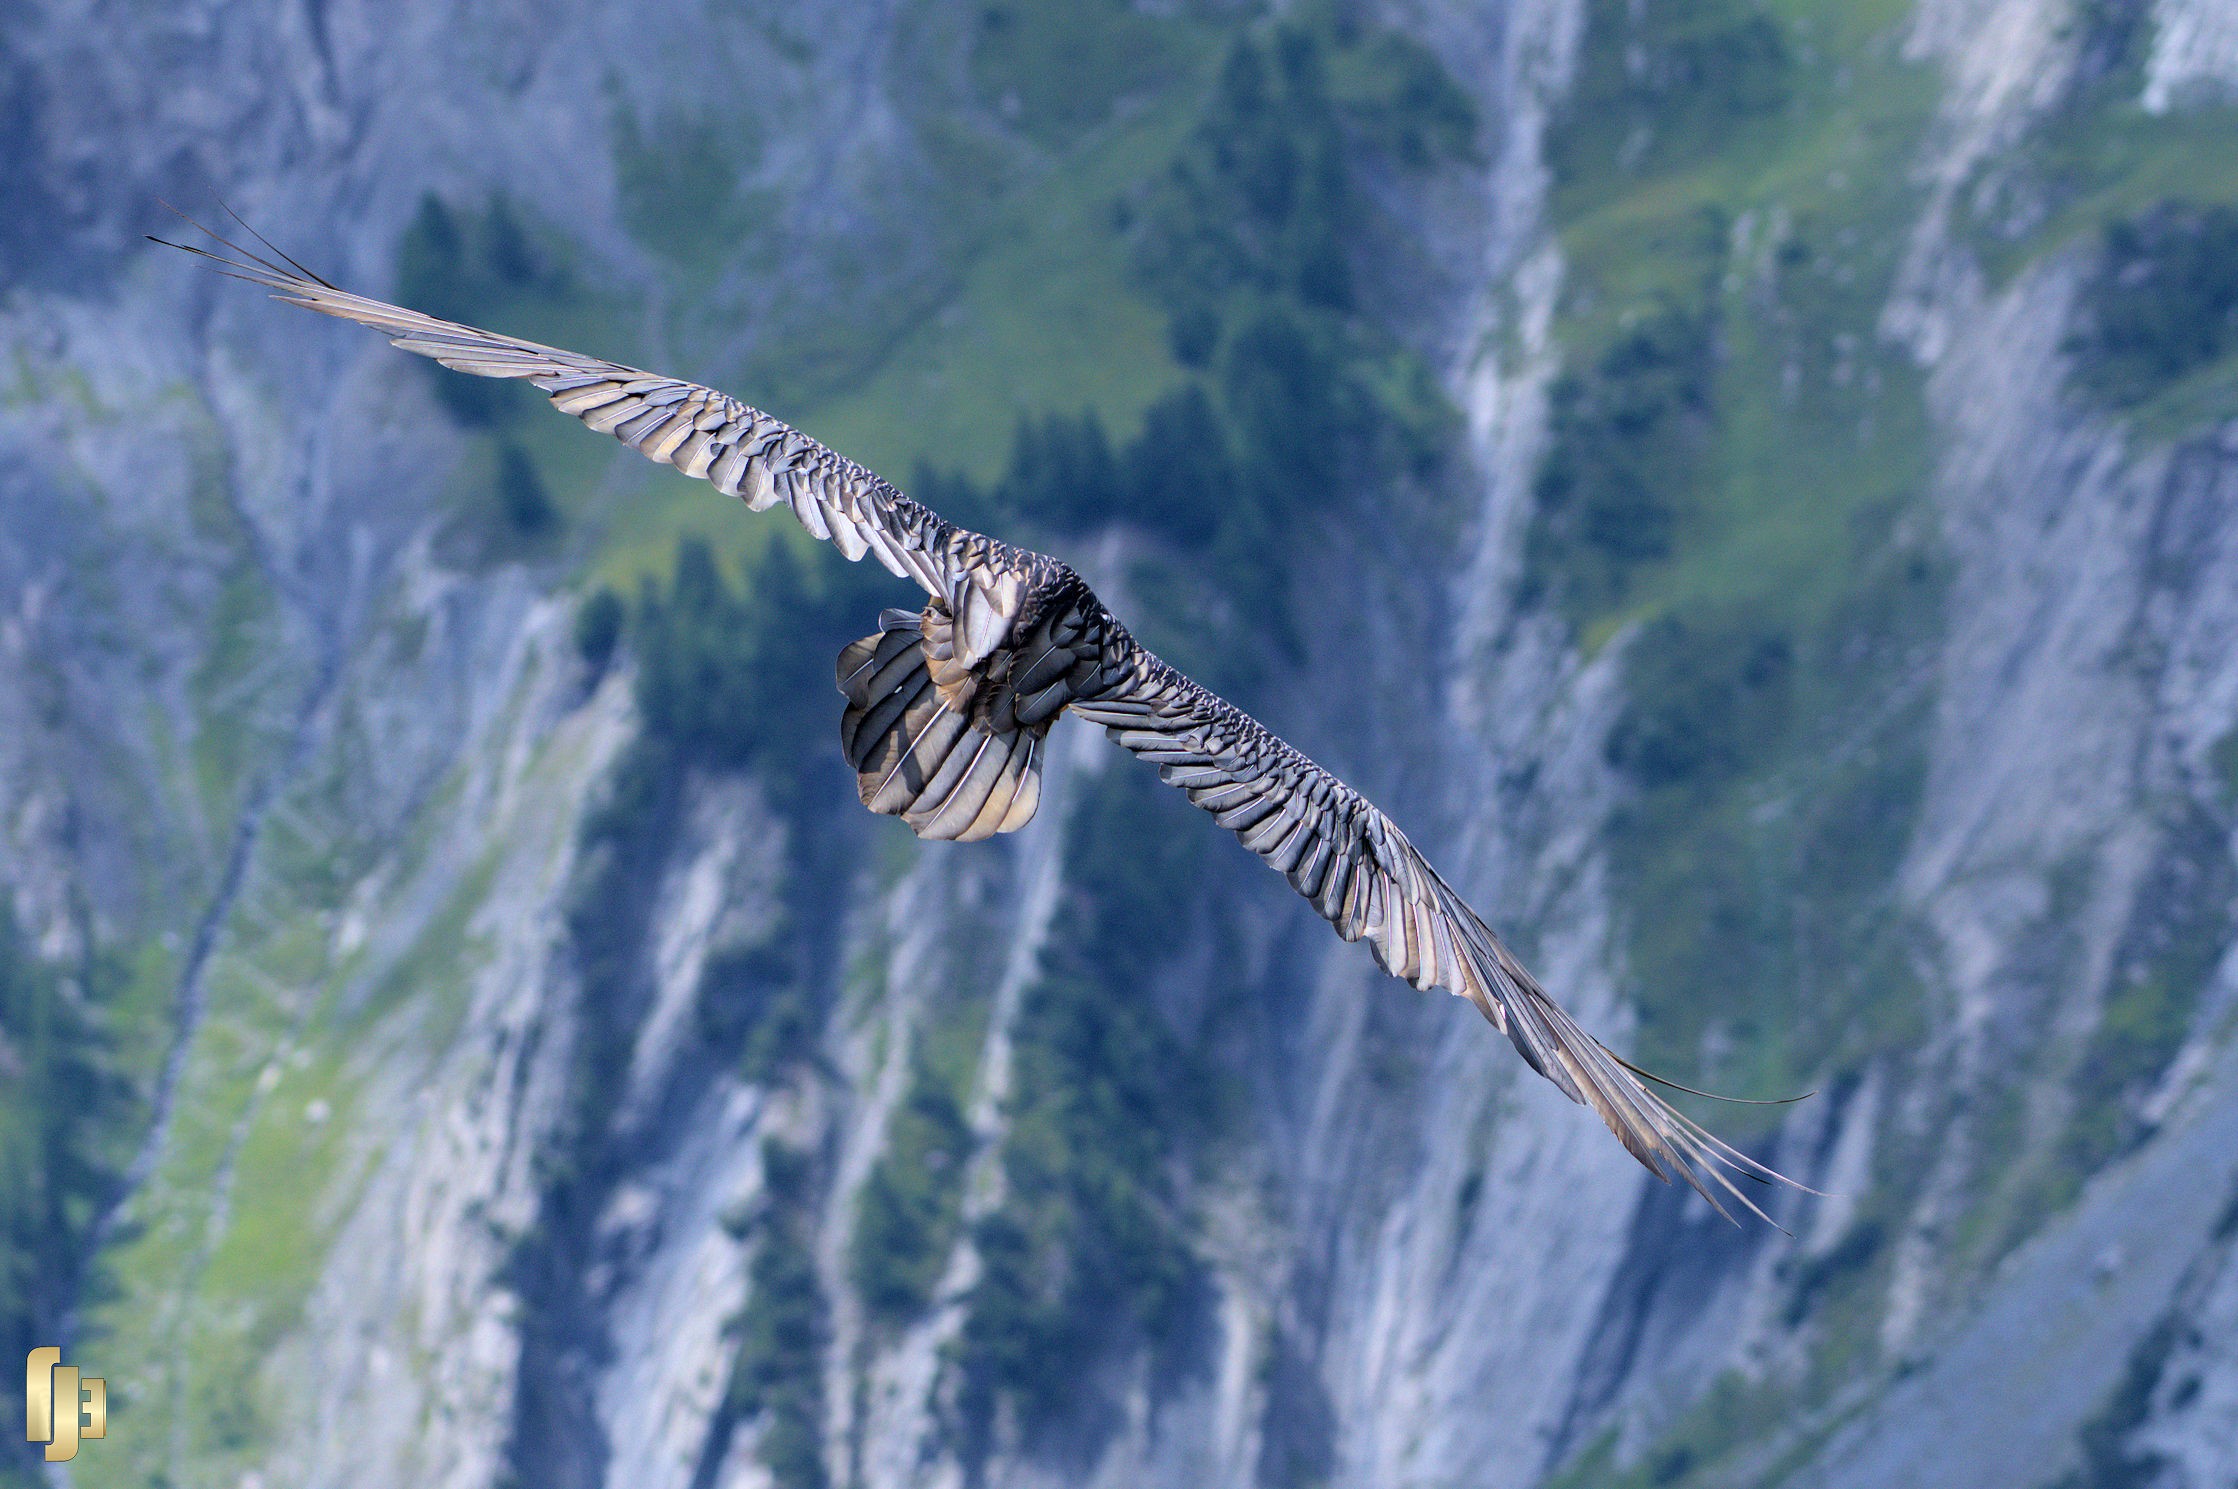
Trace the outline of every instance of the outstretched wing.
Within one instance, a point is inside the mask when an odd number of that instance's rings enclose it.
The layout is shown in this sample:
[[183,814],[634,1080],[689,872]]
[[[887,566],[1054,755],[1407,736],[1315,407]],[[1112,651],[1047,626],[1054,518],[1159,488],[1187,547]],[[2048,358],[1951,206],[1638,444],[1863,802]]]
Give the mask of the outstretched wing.
[[1249,716],[1153,656],[1113,621],[1093,694],[1072,702],[1074,713],[1106,727],[1111,739],[1146,761],[1277,871],[1348,941],[1366,938],[1382,968],[1422,989],[1444,988],[1473,1002],[1534,1068],[1574,1100],[1591,1106],[1643,1165],[1665,1181],[1680,1177],[1730,1220],[1723,1196],[1768,1219],[1731,1177],[1794,1184],[1724,1143],[1650,1091],[1638,1071],[1581,1029],[1378,808]]
[[[1066,703],[1144,759],[1286,877],[1347,940],[1367,939],[1383,968],[1423,989],[1444,987],[1474,1002],[1542,1075],[1596,1111],[1645,1167],[1665,1180],[1680,1176],[1730,1219],[1717,1191],[1764,1215],[1728,1176],[1793,1183],[1726,1145],[1646,1089],[1639,1072],[1581,1030],[1378,809],[1243,713],[1141,649],[1116,621],[1100,613],[1098,653],[1074,690],[1069,650],[1058,667],[1052,642],[1027,664],[1039,720]],[[872,473],[758,410],[697,384],[440,319],[339,289],[306,272],[227,243],[239,260],[187,248],[293,304],[372,327],[401,347],[468,374],[530,381],[564,412],[761,510],[783,501],[810,532],[857,560],[866,552],[945,602],[955,619],[954,656],[968,669],[1002,644],[1033,580],[1033,556],[943,520]]]
[[869,553],[896,575],[911,579],[945,602],[959,621],[959,652],[969,666],[998,646],[1030,583],[1030,554],[942,519],[877,475],[762,411],[703,385],[445,320],[340,289],[289,263],[284,265],[210,234],[241,257],[233,259],[175,243],[295,305],[367,326],[388,335],[394,345],[466,374],[526,381],[548,395],[553,406],[689,477],[707,480],[758,512],[783,502],[814,537],[832,542],[850,561]]

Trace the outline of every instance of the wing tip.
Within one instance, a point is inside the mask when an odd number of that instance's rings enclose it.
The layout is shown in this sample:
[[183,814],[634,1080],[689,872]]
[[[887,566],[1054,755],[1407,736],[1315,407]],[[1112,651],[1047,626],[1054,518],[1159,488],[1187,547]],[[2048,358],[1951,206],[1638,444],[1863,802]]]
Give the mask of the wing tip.
[[1742,1224],[1728,1204],[1730,1200],[1786,1236],[1794,1235],[1734,1182],[1736,1178],[1822,1197],[1823,1193],[1747,1155],[1677,1109],[1645,1084],[1649,1081],[1694,1094],[1754,1105],[1788,1105],[1805,1097],[1763,1101],[1720,1097],[1667,1081],[1634,1065],[1585,1032],[1502,947],[1490,929],[1432,872],[1444,894],[1447,918],[1460,927],[1464,961],[1478,986],[1462,990],[1492,1018],[1488,1003],[1506,1012],[1505,1032],[1525,1060],[1572,1099],[1589,1106],[1643,1167],[1666,1183],[1681,1178],[1730,1224]]

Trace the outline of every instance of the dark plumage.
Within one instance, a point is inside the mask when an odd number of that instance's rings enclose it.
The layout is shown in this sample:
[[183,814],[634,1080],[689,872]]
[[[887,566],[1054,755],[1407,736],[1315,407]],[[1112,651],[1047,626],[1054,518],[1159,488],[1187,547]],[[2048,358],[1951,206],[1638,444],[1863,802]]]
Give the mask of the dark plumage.
[[855,560],[866,554],[930,594],[921,612],[885,611],[878,630],[841,652],[842,745],[867,807],[902,818],[919,836],[967,842],[1024,826],[1037,808],[1044,737],[1068,708],[1141,758],[1279,872],[1347,941],[1366,939],[1382,968],[1422,989],[1445,988],[1472,1001],[1543,1077],[1593,1110],[1658,1178],[1682,1178],[1725,1215],[1727,1198],[1763,1215],[1731,1177],[1792,1183],[1721,1142],[1647,1089],[1640,1072],[1581,1030],[1389,820],[1363,797],[1252,719],[1145,650],[1066,564],[950,524],[882,479],[757,409],[703,386],[447,321],[343,291],[294,266],[239,249],[241,260],[204,256],[293,304],[376,328],[400,347],[466,373],[531,382],[561,411],[761,510],[783,503],[809,531]]

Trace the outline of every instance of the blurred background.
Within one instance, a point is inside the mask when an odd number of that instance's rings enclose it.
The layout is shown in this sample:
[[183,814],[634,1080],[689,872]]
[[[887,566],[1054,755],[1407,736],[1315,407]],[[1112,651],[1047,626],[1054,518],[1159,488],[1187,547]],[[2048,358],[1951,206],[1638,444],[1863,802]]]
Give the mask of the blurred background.
[[[2230,1489],[2238,1462],[2238,4],[2231,0],[702,0],[0,2],[0,1357],[50,1342],[110,1386],[110,1434],[46,1480],[34,1446],[0,1447],[0,1483],[155,1486],[869,1486],[1843,1486]],[[836,748],[835,654],[913,591],[550,414],[531,390],[450,376],[141,242],[181,231],[157,198],[216,222],[221,199],[328,277],[435,312],[718,383],[892,476],[947,514],[1068,557],[1148,641],[1383,803],[1592,1029],[1673,1079],[1799,1106],[1701,1108],[1723,1134],[1831,1197],[1773,1197],[1792,1238],[1656,1184],[1464,1005],[1391,982],[1182,800],[1077,724],[1057,733],[1039,818],[997,844],[929,845],[860,809]]]

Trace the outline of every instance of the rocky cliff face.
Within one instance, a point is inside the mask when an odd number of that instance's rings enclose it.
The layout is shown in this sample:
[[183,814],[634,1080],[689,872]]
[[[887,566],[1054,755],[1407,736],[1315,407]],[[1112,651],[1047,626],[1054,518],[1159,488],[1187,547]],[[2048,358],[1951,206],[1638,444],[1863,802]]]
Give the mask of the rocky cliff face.
[[[115,1425],[69,1470],[75,1482],[741,1485],[2222,1484],[2232,1476],[2238,863],[2238,493],[2227,275],[2238,14],[2218,1],[1662,7],[1538,0],[1253,16],[1217,7],[320,4],[1,9],[0,275],[0,814],[15,936],[0,936],[0,1137],[71,1159],[40,1177],[73,1249],[12,1244],[8,1329],[71,1346],[111,1381]],[[1390,808],[1589,1026],[1692,1083],[1821,1094],[1722,1121],[1824,1197],[1738,1230],[1655,1184],[1469,1012],[1394,985],[1085,728],[1059,730],[1037,820],[998,845],[923,845],[859,811],[830,754],[822,666],[892,595],[535,410],[469,401],[394,353],[136,246],[168,197],[204,214],[218,195],[325,273],[728,385],[871,460],[1059,545],[1144,632]],[[1247,532],[1144,503],[1118,524],[1053,508],[1034,485],[1153,493],[1176,467],[1297,556],[1246,575]],[[1344,495],[1287,506],[1255,484],[1290,443],[1341,423]],[[1151,437],[1179,386],[1207,389],[1233,470]],[[39,1102],[86,1076],[22,1010],[54,1007],[108,1084],[65,1123]],[[1315,258],[1313,202],[1341,206],[1340,256]],[[618,646],[584,621],[607,586],[626,596]]]

